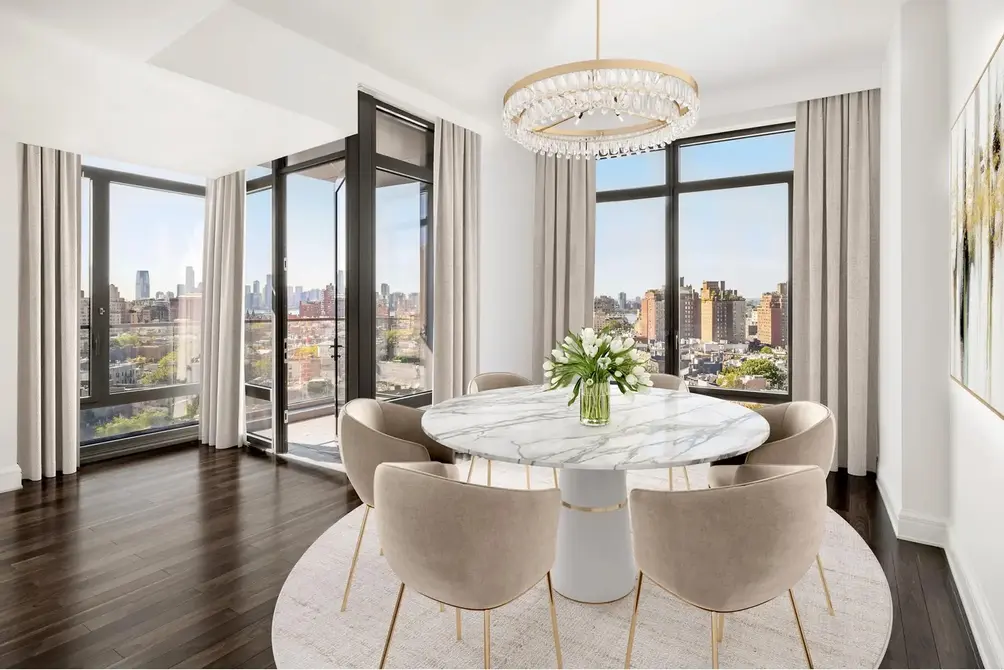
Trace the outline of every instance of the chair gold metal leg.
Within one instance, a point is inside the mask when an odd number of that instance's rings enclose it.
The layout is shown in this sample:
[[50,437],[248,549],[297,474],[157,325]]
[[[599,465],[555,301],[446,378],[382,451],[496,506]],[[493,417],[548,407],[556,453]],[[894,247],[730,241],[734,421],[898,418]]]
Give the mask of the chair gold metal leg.
[[633,643],[636,628],[642,583],[644,574],[640,571],[638,575],[636,590],[636,594],[629,630],[629,634],[625,662],[625,669],[630,668]]
[[557,668],[563,668],[563,664],[556,612],[555,602],[550,571],[546,576],[549,594],[549,606],[556,654]]
[[476,458],[472,453],[471,457],[469,469],[466,481],[468,483],[470,483]]
[[529,465],[525,465],[526,486],[528,490],[531,489],[531,474]]
[[719,666],[718,662],[717,631],[717,614],[713,612],[711,614],[711,638],[712,660],[712,668],[716,670]]
[[817,553],[816,558],[817,566],[824,591],[829,615],[831,616],[835,616],[835,614],[827,581],[825,575],[823,565],[821,561],[821,557]]
[[384,552],[382,546],[381,546],[379,550],[379,555],[382,556],[384,555]]
[[355,548],[351,562],[343,597],[341,608],[342,612],[346,611],[348,598],[361,545],[366,525],[367,518],[371,508],[366,505]]
[[484,668],[488,669],[491,667],[490,662],[490,641],[491,637],[490,628],[490,620],[491,610],[485,610],[484,613],[483,629],[484,641]]
[[671,466],[668,470],[668,478],[669,490],[672,491],[674,490],[673,479],[673,469]]
[[445,606],[441,601],[439,604],[439,608],[441,613],[445,612]]
[[462,627],[461,612],[460,607],[456,608],[456,629],[457,639],[459,642],[462,638]]
[[724,636],[725,616],[722,612],[718,616],[717,639],[718,643],[722,643]]
[[555,488],[559,488],[558,477],[556,468],[552,468],[553,478],[554,482],[554,486]]
[[487,487],[491,487],[492,464],[492,460],[487,460]]
[[691,486],[688,471],[686,467],[684,465],[683,469],[686,483],[687,491],[691,490]]
[[383,650],[380,661],[379,667],[384,669],[390,645],[399,610],[402,600],[405,588],[405,584],[402,582],[398,592]]
[[794,615],[800,638],[808,666],[810,669],[814,668],[813,662],[811,656],[804,633],[795,599],[794,600],[793,591],[789,588],[789,596]]

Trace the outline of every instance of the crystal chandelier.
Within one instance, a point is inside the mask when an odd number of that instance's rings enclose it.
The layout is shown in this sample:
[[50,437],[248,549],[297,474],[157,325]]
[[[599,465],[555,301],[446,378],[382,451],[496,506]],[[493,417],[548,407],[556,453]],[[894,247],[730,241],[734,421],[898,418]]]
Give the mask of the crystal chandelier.
[[504,96],[502,122],[505,134],[531,151],[551,156],[585,158],[626,155],[664,147],[690,130],[696,122],[699,104],[697,83],[690,75],[669,65],[641,60],[599,58],[600,32],[600,0],[596,0],[596,59],[569,63],[545,69],[523,78],[510,87]]

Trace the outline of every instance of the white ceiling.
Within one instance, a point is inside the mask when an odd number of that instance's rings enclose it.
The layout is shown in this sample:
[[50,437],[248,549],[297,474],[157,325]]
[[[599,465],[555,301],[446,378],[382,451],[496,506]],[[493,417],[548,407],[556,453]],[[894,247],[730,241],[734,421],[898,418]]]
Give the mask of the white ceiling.
[[[834,80],[837,86],[877,87],[885,48],[901,0],[601,0],[601,56],[637,58],[669,63],[689,71],[699,82],[703,115],[732,114],[751,97],[758,108],[797,101],[800,90],[792,90],[788,99],[773,91],[806,79]],[[320,0],[234,0],[258,14],[474,114],[498,117],[501,98],[507,87],[527,73],[565,62],[594,57],[595,4],[593,0],[370,0],[363,2]]]
[[[208,174],[236,168],[333,140],[355,131],[355,91],[359,86],[427,116],[442,116],[485,133],[497,130],[501,97],[511,83],[536,69],[593,57],[595,8],[591,0],[173,0],[0,0],[0,56],[19,67],[0,72],[0,103],[27,129],[19,139],[45,142],[47,127],[61,123],[53,141],[69,141],[63,148],[104,152],[110,158]],[[878,86],[886,43],[902,0],[602,0],[602,56],[638,58],[667,62],[689,71],[700,83],[704,123],[735,124],[789,114],[795,101]],[[53,114],[63,88],[72,93],[74,106]]]

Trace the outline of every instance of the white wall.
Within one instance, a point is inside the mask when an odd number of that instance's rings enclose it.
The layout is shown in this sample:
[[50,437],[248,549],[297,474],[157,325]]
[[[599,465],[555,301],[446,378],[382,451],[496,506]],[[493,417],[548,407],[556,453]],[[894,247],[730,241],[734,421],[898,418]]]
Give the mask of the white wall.
[[4,397],[0,397],[0,492],[13,490],[21,487],[21,471],[17,464],[17,335],[18,291],[10,288],[18,286],[19,266],[18,256],[19,242],[16,153],[16,144],[13,138],[7,136],[0,129],[0,282],[9,289],[0,293],[0,311],[8,316],[0,322],[0,348],[5,354],[0,360],[0,388]]
[[880,233],[879,266],[880,300],[879,347],[880,372],[879,377],[879,408],[882,419],[879,424],[879,455],[877,467],[878,485],[894,527],[898,530],[898,520],[902,505],[902,446],[903,442],[902,365],[902,314],[897,306],[902,292],[902,190],[900,149],[902,132],[900,123],[902,112],[900,80],[902,76],[901,59],[901,25],[897,22],[890,39],[883,71],[881,90],[880,205]]
[[[1004,421],[956,383],[946,378],[951,429],[948,455],[951,481],[951,508],[948,555],[985,667],[1001,667],[1004,662],[1004,580],[1000,567],[1004,556],[1004,535],[1000,518],[1004,501]],[[1004,31],[1004,4],[998,0],[951,0],[948,11],[949,81],[946,128],[953,123]],[[938,238],[947,246],[947,222],[944,236]]]
[[932,378],[944,379],[949,366],[948,311],[949,302],[947,237],[948,183],[946,175],[948,156],[947,112],[943,103],[948,88],[944,0],[913,0],[902,5],[898,24],[890,41],[884,76],[883,109],[882,216],[880,228],[880,295],[882,319],[880,323],[880,405],[883,419],[880,429],[879,484],[899,537],[940,545],[945,543],[949,506],[947,390],[942,382],[931,384]]
[[480,253],[480,340],[479,363],[480,371],[510,371],[531,377],[534,366],[532,359],[533,309],[533,224],[535,155],[505,137],[500,129],[483,136],[482,180],[483,184]]
[[125,59],[88,44],[79,43],[9,13],[0,8],[0,62],[19,65],[0,69],[0,105],[5,131],[19,141],[191,174],[216,176],[342,137],[341,131],[331,124],[147,64]]

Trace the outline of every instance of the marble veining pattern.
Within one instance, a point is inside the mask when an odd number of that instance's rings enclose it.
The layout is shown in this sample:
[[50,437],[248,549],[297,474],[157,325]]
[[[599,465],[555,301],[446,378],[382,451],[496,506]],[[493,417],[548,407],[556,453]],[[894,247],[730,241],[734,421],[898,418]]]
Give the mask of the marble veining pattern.
[[745,453],[765,442],[770,427],[760,415],[738,404],[687,392],[653,389],[648,393],[624,397],[614,388],[611,394],[611,422],[604,427],[589,427],[579,424],[577,403],[567,406],[568,394],[562,391],[546,391],[541,387],[518,387],[483,392],[455,398],[436,405],[426,411],[421,425],[427,434],[441,443],[456,450],[494,460],[560,468],[619,470],[674,467],[712,461]]

